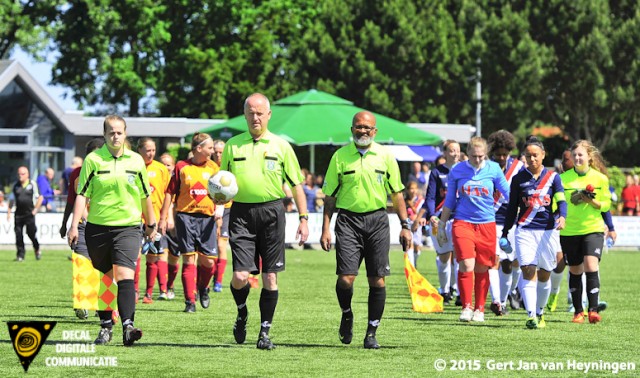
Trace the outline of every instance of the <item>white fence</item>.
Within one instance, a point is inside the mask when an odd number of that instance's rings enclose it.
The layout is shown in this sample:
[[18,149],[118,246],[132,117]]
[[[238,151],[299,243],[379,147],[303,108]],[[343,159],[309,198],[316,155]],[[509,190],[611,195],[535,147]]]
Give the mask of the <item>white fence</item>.
[[[37,236],[40,243],[44,245],[62,245],[66,244],[66,239],[62,239],[59,234],[62,217],[62,213],[41,213],[36,216],[36,222],[38,229]],[[620,217],[614,216],[613,220],[618,236],[616,246],[623,247],[640,247],[640,217]],[[5,213],[0,213],[0,244],[5,245],[11,245],[15,244],[15,235],[13,217],[9,222]],[[322,214],[318,213],[309,214],[309,243],[319,243],[322,230]],[[295,236],[298,225],[298,213],[287,213],[286,243],[296,243]],[[400,224],[396,214],[389,214],[391,230],[390,244],[399,244],[398,237],[400,230]],[[25,232],[24,240],[26,244],[31,244]],[[333,234],[333,225],[335,215],[331,226],[333,241],[335,244],[335,237]]]

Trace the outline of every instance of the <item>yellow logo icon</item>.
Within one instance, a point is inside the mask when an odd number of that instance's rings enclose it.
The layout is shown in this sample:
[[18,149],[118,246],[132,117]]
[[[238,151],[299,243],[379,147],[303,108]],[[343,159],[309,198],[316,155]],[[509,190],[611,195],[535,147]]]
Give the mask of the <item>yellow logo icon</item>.
[[28,371],[29,366],[35,358],[52,330],[58,322],[30,321],[9,321],[7,323],[11,340],[14,350],[18,356],[25,371]]

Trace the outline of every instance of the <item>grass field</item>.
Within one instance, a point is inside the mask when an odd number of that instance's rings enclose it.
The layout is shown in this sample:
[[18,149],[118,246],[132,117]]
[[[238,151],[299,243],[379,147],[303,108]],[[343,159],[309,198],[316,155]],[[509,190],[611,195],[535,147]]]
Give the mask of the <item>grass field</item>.
[[[335,296],[335,252],[305,251],[287,251],[287,270],[279,276],[280,297],[271,334],[277,349],[271,352],[256,350],[255,341],[259,327],[258,290],[252,290],[249,299],[250,317],[247,344],[236,346],[231,331],[235,315],[235,305],[227,287],[222,293],[212,293],[212,305],[207,311],[199,307],[195,314],[184,314],[181,287],[177,287],[178,298],[173,301],[138,305],[135,324],[144,330],[144,338],[132,348],[122,347],[120,332],[114,332],[114,342],[107,346],[99,347],[94,355],[56,353],[56,344],[63,343],[62,330],[89,330],[92,339],[96,337],[99,326],[97,318],[82,321],[75,318],[72,308],[71,289],[71,264],[67,259],[67,251],[59,250],[45,251],[42,261],[35,261],[30,250],[24,263],[13,263],[14,251],[0,251],[0,317],[1,321],[20,320],[57,320],[56,326],[27,373],[31,376],[56,377],[115,376],[138,377],[278,376],[369,377],[440,376],[585,376],[584,372],[567,365],[567,361],[620,363],[631,362],[640,365],[638,350],[640,332],[636,306],[640,283],[637,275],[640,259],[639,252],[614,251],[604,256],[602,268],[602,298],[610,304],[601,324],[572,324],[564,301],[567,286],[564,280],[558,312],[547,315],[547,328],[533,331],[524,327],[526,318],[524,311],[513,311],[508,317],[498,318],[489,313],[484,324],[463,324],[458,322],[459,308],[446,306],[444,314],[421,314],[413,312],[403,272],[402,252],[391,252],[392,275],[387,279],[387,306],[378,334],[382,349],[376,351],[362,349],[367,316],[367,291],[364,271],[356,283],[353,307],[355,315],[354,342],[347,346],[340,344],[337,334],[340,313]],[[55,356],[117,356],[118,366],[109,368],[63,367],[46,367],[45,358]],[[0,334],[0,376],[23,376],[24,372],[12,347],[7,329],[3,324]],[[433,252],[424,252],[419,261],[419,270],[433,283],[437,282]],[[517,369],[520,360],[539,365],[528,371],[510,369],[509,362]],[[612,376],[611,369],[591,371],[586,376]],[[550,371],[542,363],[562,363],[562,370]],[[639,376],[639,366],[633,371],[621,371],[617,376]],[[434,368],[437,359],[443,359],[447,365],[443,372]],[[495,371],[491,361],[507,363],[501,371]],[[457,365],[465,370],[452,370],[453,361],[460,361]],[[224,282],[228,286],[230,268]],[[119,323],[113,330],[120,331]]]

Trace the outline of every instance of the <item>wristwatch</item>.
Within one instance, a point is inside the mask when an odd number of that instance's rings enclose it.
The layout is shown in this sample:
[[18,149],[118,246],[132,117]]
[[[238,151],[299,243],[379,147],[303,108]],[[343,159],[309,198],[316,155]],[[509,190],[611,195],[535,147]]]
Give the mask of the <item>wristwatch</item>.
[[156,223],[150,225],[146,225],[147,228],[154,229],[156,227]]
[[309,217],[308,218],[308,214],[300,214],[299,216],[299,220],[303,220],[303,219],[308,221]]
[[408,218],[404,220],[401,220],[401,226],[403,229],[410,230],[411,228],[412,221]]

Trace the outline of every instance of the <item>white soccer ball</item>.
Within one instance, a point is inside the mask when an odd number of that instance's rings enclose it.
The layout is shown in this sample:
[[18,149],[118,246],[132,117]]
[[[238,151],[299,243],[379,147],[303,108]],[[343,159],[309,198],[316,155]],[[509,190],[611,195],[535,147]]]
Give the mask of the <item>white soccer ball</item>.
[[214,199],[225,202],[232,200],[238,192],[238,185],[235,176],[229,171],[220,170],[208,180],[208,193],[211,198]]

